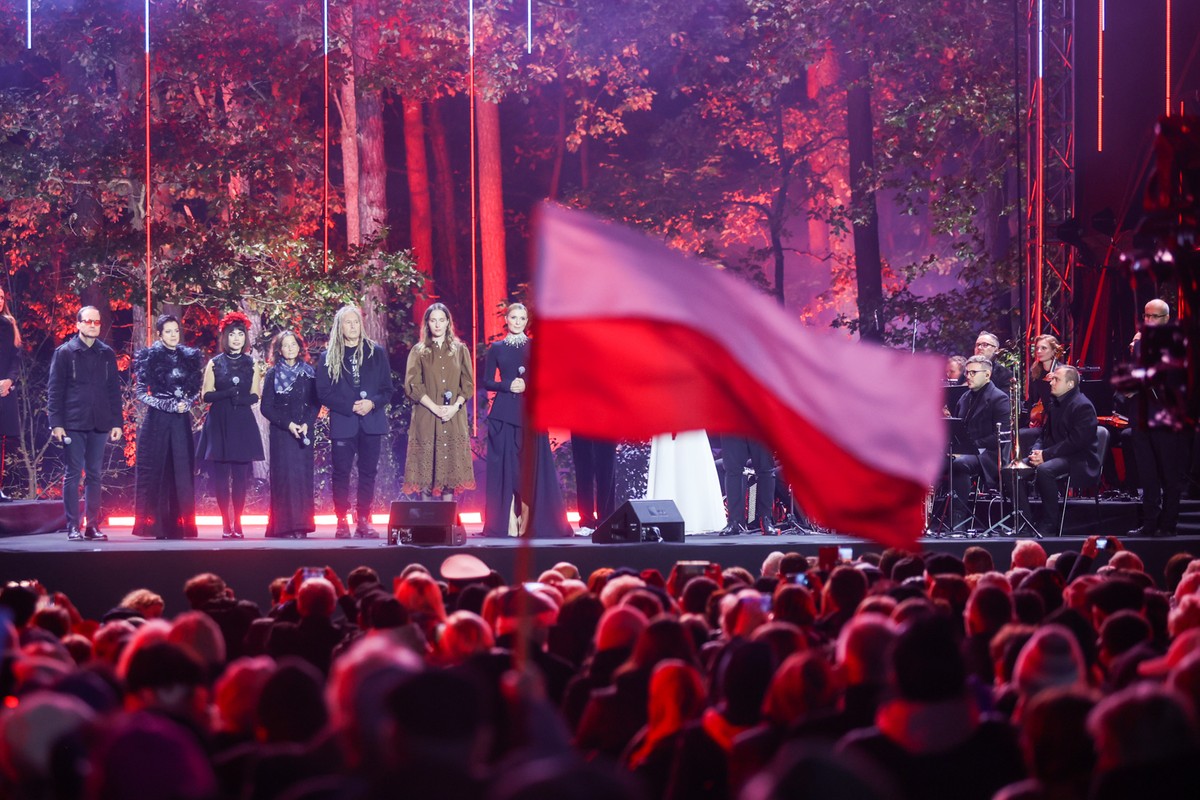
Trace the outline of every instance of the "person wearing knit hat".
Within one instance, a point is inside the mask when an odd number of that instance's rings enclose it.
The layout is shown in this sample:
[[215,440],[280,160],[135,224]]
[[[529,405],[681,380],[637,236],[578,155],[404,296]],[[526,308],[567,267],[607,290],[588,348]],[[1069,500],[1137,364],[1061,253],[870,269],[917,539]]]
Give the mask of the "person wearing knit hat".
[[222,517],[222,539],[244,539],[241,525],[252,462],[264,460],[264,451],[260,434],[252,409],[261,397],[263,371],[261,363],[255,360],[250,347],[250,319],[236,310],[225,315],[220,322],[220,352],[210,360],[204,371],[201,390],[203,400],[210,404],[199,439],[198,454],[212,464],[213,489]]

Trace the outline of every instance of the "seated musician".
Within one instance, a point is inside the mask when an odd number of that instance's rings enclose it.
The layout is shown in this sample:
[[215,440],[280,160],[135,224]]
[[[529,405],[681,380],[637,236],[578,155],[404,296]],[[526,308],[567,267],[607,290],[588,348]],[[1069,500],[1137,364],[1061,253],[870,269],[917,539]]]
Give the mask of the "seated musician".
[[978,334],[974,347],[974,355],[986,358],[992,363],[991,381],[1004,392],[1008,392],[1013,379],[1013,372],[1006,367],[996,362],[996,357],[999,350],[999,340],[997,336],[985,330]]
[[982,356],[973,356],[966,360],[964,372],[968,388],[959,399],[955,415],[964,421],[965,434],[974,452],[956,455],[943,481],[953,485],[952,518],[956,527],[962,527],[961,523],[970,521],[972,517],[965,502],[970,492],[972,478],[978,478],[981,485],[995,485],[998,478],[998,459],[1000,447],[996,426],[1005,433],[1011,428],[1011,404],[1009,396],[992,382],[993,367],[990,360]]
[[[1061,514],[1058,492],[1058,480],[1070,474],[1072,481],[1079,482],[1098,476],[1100,465],[1097,449],[1097,417],[1093,404],[1079,389],[1080,380],[1078,371],[1073,367],[1060,364],[1047,378],[1052,398],[1046,407],[1046,420],[1026,461],[1035,468],[1033,477],[1042,501],[1043,523],[1033,522],[1041,532],[1057,528]],[[1022,498],[1026,516],[1033,520],[1027,501]]]

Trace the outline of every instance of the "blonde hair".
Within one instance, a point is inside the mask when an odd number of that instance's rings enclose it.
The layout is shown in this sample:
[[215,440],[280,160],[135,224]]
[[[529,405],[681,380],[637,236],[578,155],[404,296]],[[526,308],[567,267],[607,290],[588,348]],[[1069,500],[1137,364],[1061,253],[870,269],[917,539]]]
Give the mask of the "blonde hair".
[[[361,312],[357,306],[348,303],[337,311],[332,323],[328,344],[324,357],[324,364],[332,382],[337,382],[340,378],[345,352],[345,345],[341,329],[343,320],[350,314],[357,316],[361,325],[363,318]],[[366,356],[372,355],[376,344],[366,337],[364,332],[360,337],[358,344],[353,352],[352,359],[361,366]]]

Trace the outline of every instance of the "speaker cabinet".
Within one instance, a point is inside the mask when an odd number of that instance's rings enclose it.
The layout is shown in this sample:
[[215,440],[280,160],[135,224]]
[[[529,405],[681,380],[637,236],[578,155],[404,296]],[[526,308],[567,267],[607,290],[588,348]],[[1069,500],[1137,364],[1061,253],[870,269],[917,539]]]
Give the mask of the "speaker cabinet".
[[466,539],[465,530],[457,524],[457,501],[396,501],[391,504],[388,528],[388,544],[393,545],[401,544],[447,546],[462,546]]
[[631,500],[623,504],[597,527],[592,535],[592,543],[598,543],[684,542],[684,521],[673,500]]

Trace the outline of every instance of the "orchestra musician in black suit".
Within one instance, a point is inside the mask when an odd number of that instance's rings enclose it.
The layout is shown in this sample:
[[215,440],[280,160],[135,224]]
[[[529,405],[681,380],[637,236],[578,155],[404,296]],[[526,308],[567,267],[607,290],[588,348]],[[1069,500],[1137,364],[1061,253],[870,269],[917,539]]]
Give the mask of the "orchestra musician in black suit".
[[[1052,398],[1045,408],[1046,418],[1038,439],[1026,460],[1034,469],[1034,479],[1042,501],[1043,525],[1034,525],[1040,529],[1056,523],[1062,513],[1058,493],[1058,480],[1068,475],[1077,483],[1099,475],[1100,457],[1097,451],[1097,416],[1093,404],[1080,390],[1079,372],[1073,367],[1060,364],[1046,378]],[[1022,494],[1022,511],[1032,520],[1027,500]]]
[[1013,372],[1002,364],[996,363],[996,356],[999,349],[999,340],[997,336],[985,330],[978,334],[974,347],[974,355],[984,357],[992,363],[991,381],[1004,392],[1008,392],[1013,379]]
[[998,482],[999,433],[1011,430],[1011,403],[1009,395],[998,387],[992,379],[993,371],[992,362],[986,357],[977,355],[967,359],[964,371],[968,389],[958,400],[955,416],[962,419],[968,443],[974,451],[954,456],[942,484],[952,484],[952,519],[959,525],[970,521],[971,516],[965,501],[970,492],[972,478],[978,478],[981,485],[994,485]]

